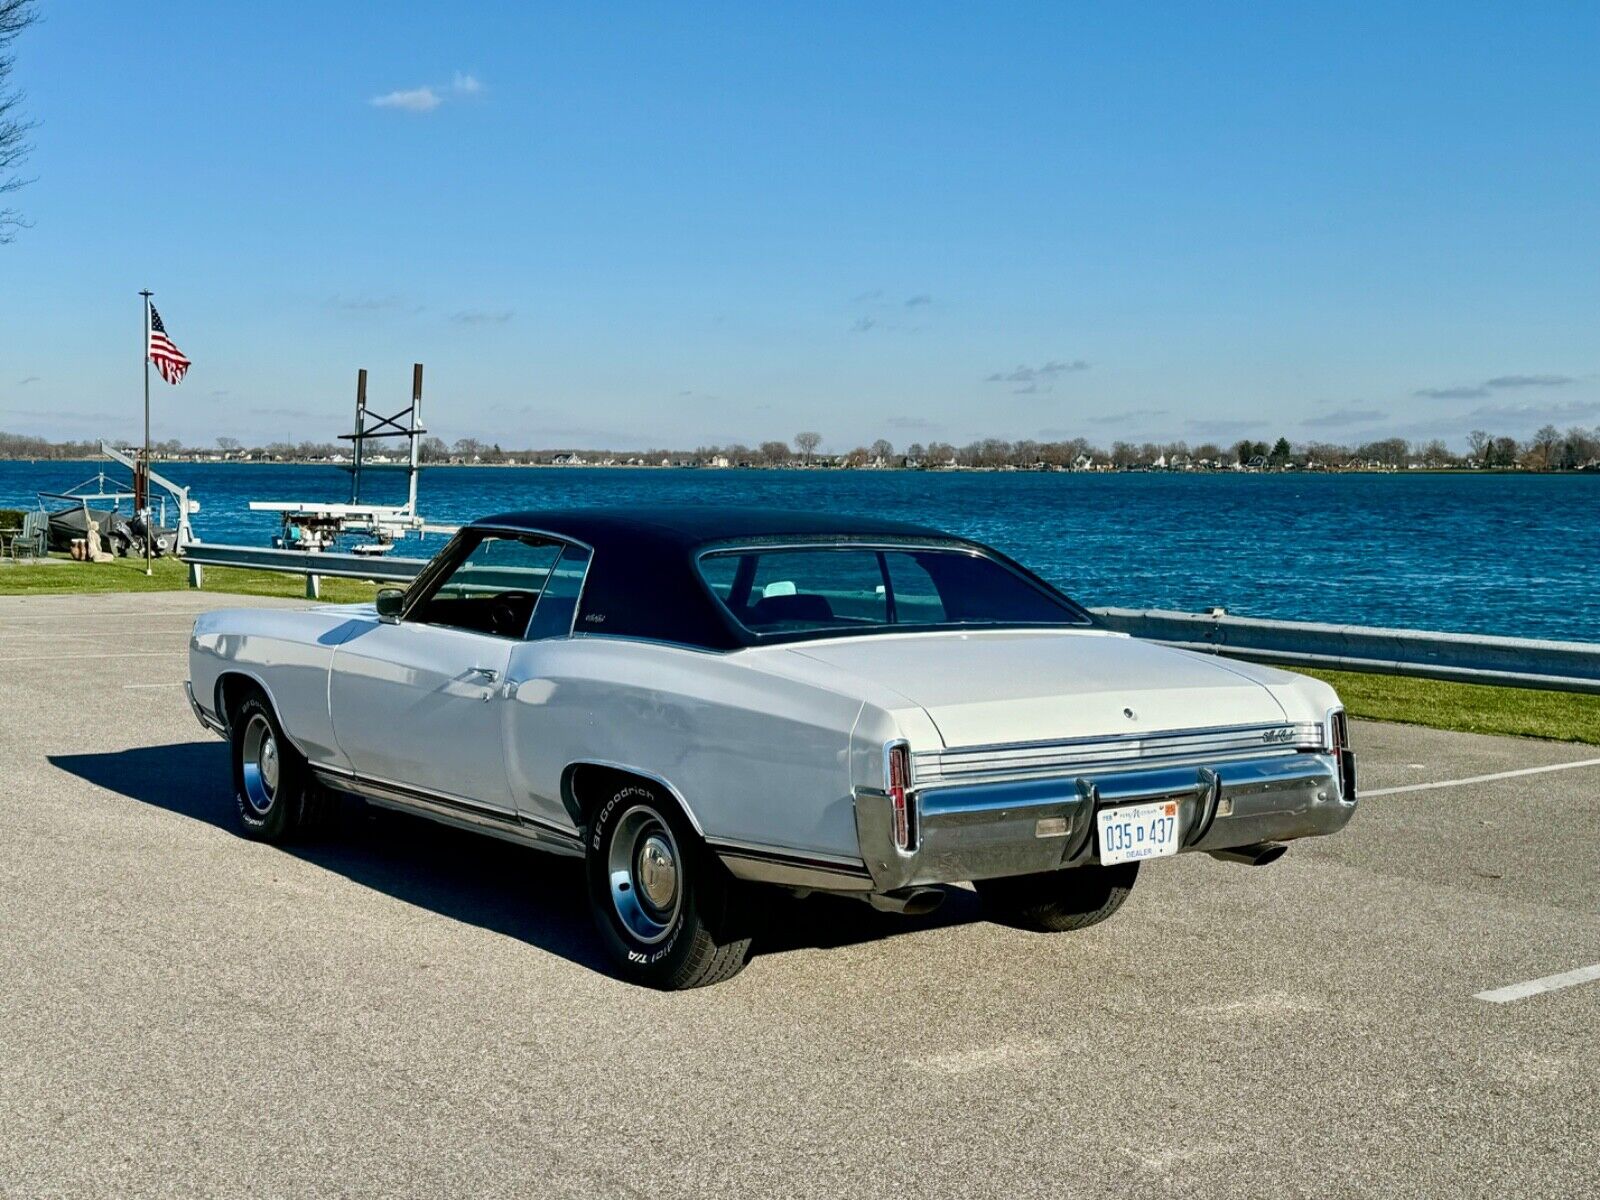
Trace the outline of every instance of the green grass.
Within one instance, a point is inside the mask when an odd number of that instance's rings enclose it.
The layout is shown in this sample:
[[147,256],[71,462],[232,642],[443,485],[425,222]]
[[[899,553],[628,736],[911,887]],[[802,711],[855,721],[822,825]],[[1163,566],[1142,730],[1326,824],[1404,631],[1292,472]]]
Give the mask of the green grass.
[[[188,589],[186,565],[172,558],[154,559],[152,576],[146,577],[144,560],[130,557],[103,563],[78,563],[62,555],[52,555],[49,562],[0,565],[0,595],[175,591]],[[205,590],[256,596],[303,598],[305,582],[301,575],[241,569],[205,567]],[[322,599],[334,603],[371,601],[378,585],[356,580],[322,578]]]
[[1352,717],[1420,725],[1452,731],[1532,737],[1564,741],[1600,744],[1600,695],[1546,691],[1467,684],[1397,676],[1308,669],[1301,672],[1322,679],[1334,686]]

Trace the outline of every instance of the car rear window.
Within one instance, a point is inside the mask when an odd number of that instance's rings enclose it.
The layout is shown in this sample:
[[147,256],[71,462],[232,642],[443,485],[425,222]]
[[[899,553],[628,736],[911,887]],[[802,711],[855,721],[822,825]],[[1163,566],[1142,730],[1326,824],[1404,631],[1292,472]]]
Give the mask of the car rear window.
[[890,626],[924,628],[1023,625],[1088,625],[1086,613],[1009,566],[966,549],[923,547],[885,548],[828,545],[815,547],[747,548],[706,553],[698,560],[706,584],[740,625],[761,636],[878,631]]

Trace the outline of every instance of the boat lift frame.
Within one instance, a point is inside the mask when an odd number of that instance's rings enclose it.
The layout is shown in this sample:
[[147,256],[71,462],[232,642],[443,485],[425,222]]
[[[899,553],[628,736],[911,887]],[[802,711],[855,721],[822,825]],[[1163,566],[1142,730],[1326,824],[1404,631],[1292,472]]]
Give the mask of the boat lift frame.
[[[103,440],[99,442],[100,453],[129,468],[134,474],[135,485],[134,492],[121,494],[137,503],[138,481],[141,470],[148,482],[160,488],[173,498],[177,512],[176,545],[180,550],[195,540],[189,517],[200,510],[199,501],[191,499],[188,488],[179,485],[157,472],[146,463],[124,453]],[[72,496],[63,498],[88,500],[98,498],[93,496]],[[145,495],[145,508],[148,515],[150,507],[148,495]],[[163,499],[162,521],[165,522],[165,500]],[[153,513],[146,517],[147,521],[153,520]],[[104,498],[111,498],[111,494],[105,494]]]
[[[417,496],[421,437],[427,432],[421,421],[423,363],[414,363],[412,379],[412,395],[410,405],[387,417],[369,411],[367,403],[367,369],[358,369],[354,431],[338,437],[352,442],[352,463],[343,468],[351,474],[350,500],[347,504],[250,501],[249,510],[281,513],[285,528],[298,523],[332,531],[332,539],[344,533],[368,533],[379,541],[371,552],[382,553],[406,534],[437,531],[417,514]],[[376,465],[366,462],[368,439],[405,438],[408,442],[406,462],[401,465],[407,473],[407,501],[400,506],[363,504],[361,500],[362,474]],[[321,552],[321,547],[307,547],[306,552]]]

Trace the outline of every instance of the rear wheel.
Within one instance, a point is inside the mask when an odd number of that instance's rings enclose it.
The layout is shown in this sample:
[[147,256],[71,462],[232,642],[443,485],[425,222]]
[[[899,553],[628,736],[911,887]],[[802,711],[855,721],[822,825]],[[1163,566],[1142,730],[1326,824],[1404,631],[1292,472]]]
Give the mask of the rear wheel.
[[1128,897],[1138,872],[1138,861],[1108,867],[1094,865],[1037,874],[979,881],[974,885],[990,917],[1000,923],[1043,932],[1066,932],[1097,924],[1114,914]]
[[269,842],[286,841],[311,828],[322,811],[323,799],[303,758],[284,736],[273,711],[262,696],[254,692],[244,698],[230,715],[232,761],[236,808],[244,831],[250,837]]
[[619,784],[597,811],[587,836],[587,879],[591,909],[602,938],[623,975],[632,981],[670,991],[719,983],[740,972],[747,960],[751,943],[734,905],[735,880],[702,844],[674,804],[642,784]]

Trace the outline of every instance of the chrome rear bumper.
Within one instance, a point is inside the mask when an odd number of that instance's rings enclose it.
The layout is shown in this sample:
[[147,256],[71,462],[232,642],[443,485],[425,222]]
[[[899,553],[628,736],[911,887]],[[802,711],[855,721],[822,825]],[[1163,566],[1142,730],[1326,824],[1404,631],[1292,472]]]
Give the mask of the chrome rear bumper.
[[1179,802],[1179,840],[1182,851],[1202,851],[1334,833],[1348,823],[1357,803],[1342,794],[1340,764],[1332,754],[1294,753],[1204,764],[1107,771],[1011,782],[927,787],[916,794],[913,847],[904,851],[894,843],[891,801],[886,795],[862,789],[855,796],[856,821],[863,857],[877,891],[1043,872],[1098,861],[1094,816],[1099,809],[1120,804],[1170,799]]

